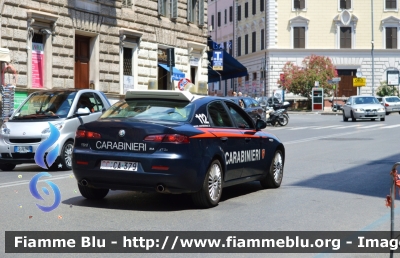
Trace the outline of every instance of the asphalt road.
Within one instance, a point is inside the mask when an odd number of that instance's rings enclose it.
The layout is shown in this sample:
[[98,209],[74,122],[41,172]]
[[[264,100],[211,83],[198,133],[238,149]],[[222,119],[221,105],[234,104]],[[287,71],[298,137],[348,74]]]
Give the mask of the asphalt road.
[[[285,127],[268,127],[264,129],[275,134],[284,142],[286,149],[286,158],[283,182],[279,189],[262,190],[258,182],[225,188],[220,204],[215,208],[203,210],[195,208],[188,195],[166,195],[154,193],[145,193],[113,191],[102,201],[89,201],[81,197],[71,171],[51,172],[51,181],[57,185],[61,193],[61,204],[53,211],[46,213],[37,208],[35,204],[50,205],[55,199],[50,193],[43,201],[36,200],[30,193],[28,184],[32,177],[43,170],[35,165],[21,165],[11,172],[0,172],[0,216],[1,220],[0,251],[2,257],[54,257],[55,254],[4,254],[5,231],[169,231],[367,231],[390,230],[390,209],[385,206],[385,197],[390,192],[391,180],[389,173],[394,163],[400,161],[400,141],[398,135],[400,127],[400,115],[394,114],[387,116],[385,122],[371,121],[343,122],[340,115],[300,114],[290,114],[289,124]],[[315,254],[267,254],[270,257],[388,257],[388,254]],[[190,254],[190,257],[265,257],[265,254]],[[132,254],[77,254],[81,257],[132,257]],[[395,208],[395,228],[400,231],[400,208]],[[155,254],[151,257],[188,257],[188,254]],[[56,257],[71,257],[77,255],[69,254],[61,254]],[[147,254],[134,254],[135,257],[150,256]],[[38,186],[48,186],[43,182],[39,182]]]

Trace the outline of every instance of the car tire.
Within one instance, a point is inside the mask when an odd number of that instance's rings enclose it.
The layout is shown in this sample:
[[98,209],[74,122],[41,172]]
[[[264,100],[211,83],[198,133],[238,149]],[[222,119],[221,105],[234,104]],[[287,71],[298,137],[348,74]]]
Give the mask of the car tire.
[[16,166],[16,164],[12,164],[6,163],[8,164],[0,164],[0,170],[5,171],[12,171]]
[[355,118],[352,110],[351,113],[352,122],[355,122],[356,120],[356,118]]
[[71,170],[72,168],[72,157],[73,145],[73,141],[67,141],[64,145],[60,154],[60,155],[59,159],[62,166],[62,169],[67,170]]
[[[390,115],[390,112],[386,112],[386,115]],[[400,113],[400,112],[399,111],[399,113]]]
[[344,110],[342,113],[343,117],[343,121],[346,122],[348,121],[348,119],[345,115],[345,114]]
[[81,195],[87,199],[102,199],[108,194],[109,190],[110,189],[103,189],[93,188],[79,184],[78,185],[79,190],[81,194]]
[[278,119],[278,123],[282,126],[286,126],[288,123],[288,117],[284,115],[283,115]]
[[283,155],[281,150],[276,150],[269,169],[267,172],[266,176],[262,179],[260,181],[261,186],[265,189],[270,188],[276,188],[280,187],[282,181],[283,175],[284,166],[283,159]]
[[215,206],[218,204],[222,194],[222,166],[218,160],[214,160],[209,167],[207,172],[205,176],[203,184],[200,190],[192,195],[192,199],[195,205],[204,208],[210,208]]
[[379,121],[385,121],[385,117],[383,117],[379,119],[381,120]]

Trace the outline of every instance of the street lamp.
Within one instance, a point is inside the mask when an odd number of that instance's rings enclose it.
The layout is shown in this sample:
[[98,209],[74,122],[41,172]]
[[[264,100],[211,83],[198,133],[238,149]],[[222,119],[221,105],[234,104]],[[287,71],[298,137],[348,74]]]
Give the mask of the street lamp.
[[371,52],[372,70],[372,94],[374,97],[374,19],[373,4],[373,0],[371,0],[371,28],[372,32],[371,47]]

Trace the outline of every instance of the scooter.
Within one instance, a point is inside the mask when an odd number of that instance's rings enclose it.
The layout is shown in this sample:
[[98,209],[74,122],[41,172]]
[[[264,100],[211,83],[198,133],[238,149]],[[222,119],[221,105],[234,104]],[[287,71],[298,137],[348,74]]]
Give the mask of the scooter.
[[289,120],[289,116],[287,112],[286,108],[279,108],[276,110],[274,110],[274,107],[268,107],[267,111],[266,109],[267,118],[266,122],[271,125],[274,126],[275,126],[278,124],[282,126],[286,126],[288,124]]

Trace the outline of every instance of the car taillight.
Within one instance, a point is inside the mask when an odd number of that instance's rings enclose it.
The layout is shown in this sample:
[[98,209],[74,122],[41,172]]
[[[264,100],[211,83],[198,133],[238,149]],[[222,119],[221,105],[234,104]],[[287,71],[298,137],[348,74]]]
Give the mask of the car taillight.
[[391,106],[387,103],[385,103],[385,106]]
[[82,130],[77,130],[76,133],[76,138],[84,138],[95,139],[99,139],[101,138],[101,134],[94,132]]
[[184,135],[176,134],[166,134],[164,135],[150,135],[146,137],[145,137],[144,141],[151,142],[163,142],[180,144],[183,143],[189,143],[189,137]]

